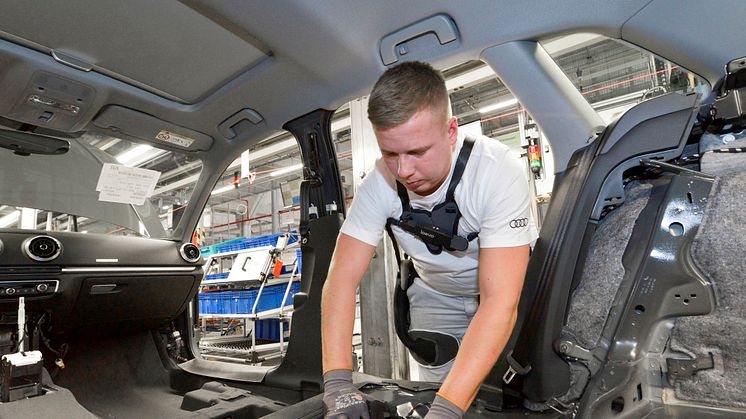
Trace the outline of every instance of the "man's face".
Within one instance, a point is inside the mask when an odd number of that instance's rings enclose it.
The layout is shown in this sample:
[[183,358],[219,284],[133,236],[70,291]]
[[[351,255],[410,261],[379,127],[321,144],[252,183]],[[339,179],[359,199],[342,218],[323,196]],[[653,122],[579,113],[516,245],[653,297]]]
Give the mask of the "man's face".
[[426,108],[414,114],[409,120],[393,128],[383,129],[373,128],[385,163],[391,174],[409,190],[421,196],[428,195],[436,191],[449,175],[453,148],[456,144],[458,124],[455,117],[447,118],[442,112],[430,108]]

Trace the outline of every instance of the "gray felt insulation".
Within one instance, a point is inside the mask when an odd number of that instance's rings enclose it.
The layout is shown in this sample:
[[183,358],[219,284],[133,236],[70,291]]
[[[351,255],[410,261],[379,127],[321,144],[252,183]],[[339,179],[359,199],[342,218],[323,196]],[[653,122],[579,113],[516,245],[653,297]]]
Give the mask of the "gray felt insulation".
[[[701,171],[705,173],[717,176],[723,176],[746,171],[746,152],[734,153],[717,153],[709,152],[702,155],[700,162],[701,166]],[[727,144],[722,144],[717,148],[742,148],[746,147],[746,138],[731,142]]]
[[680,318],[676,320],[672,335],[671,348],[698,357],[713,353],[715,361],[715,369],[701,370],[689,379],[677,379],[674,384],[677,397],[681,399],[713,403],[720,405],[746,407],[746,256],[746,213],[743,206],[743,200],[746,195],[746,172],[720,177],[713,188],[706,213],[693,244],[692,253],[695,262],[699,268],[714,285],[716,291],[717,307],[711,315]]
[[601,220],[593,236],[580,281],[572,297],[565,331],[575,336],[580,344],[588,349],[596,346],[615,296],[624,275],[622,258],[637,218],[647,203],[652,188],[650,184],[631,182],[626,189],[626,196],[624,205],[609,214]]

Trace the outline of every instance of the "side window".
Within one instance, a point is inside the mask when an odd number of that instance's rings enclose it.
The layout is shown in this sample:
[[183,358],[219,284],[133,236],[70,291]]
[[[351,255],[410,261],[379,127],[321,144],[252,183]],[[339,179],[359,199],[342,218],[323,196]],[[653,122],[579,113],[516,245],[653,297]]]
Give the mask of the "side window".
[[525,168],[526,177],[531,193],[537,197],[532,206],[533,217],[540,225],[542,214],[554,181],[554,169],[550,144],[544,137],[528,113],[486,63],[478,61],[471,61],[444,71],[453,113],[458,119],[461,131],[468,133],[487,136],[508,146],[513,157],[520,160]]
[[[201,247],[206,262],[204,266],[205,276],[198,295],[197,325],[199,329],[199,350],[202,357],[208,360],[224,361],[265,367],[279,364],[289,342],[293,309],[293,295],[301,290],[302,257],[299,239],[300,205],[300,191],[303,178],[303,166],[298,143],[290,133],[283,133],[259,142],[233,161],[220,177],[212,192],[193,236],[193,242]],[[350,117],[343,107],[334,117],[332,131],[346,196],[351,199]]]
[[711,89],[706,81],[676,64],[649,52],[620,41],[593,34],[579,33],[542,41],[543,46],[589,103],[597,110],[607,124],[636,104],[660,95],[673,92],[687,94],[694,92],[706,93]]

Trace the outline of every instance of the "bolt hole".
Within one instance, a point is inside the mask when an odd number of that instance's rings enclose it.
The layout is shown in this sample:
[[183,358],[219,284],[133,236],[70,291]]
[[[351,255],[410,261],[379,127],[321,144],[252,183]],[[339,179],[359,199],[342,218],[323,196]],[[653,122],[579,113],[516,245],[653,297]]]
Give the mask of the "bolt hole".
[[678,299],[682,298],[681,297],[681,295],[679,294],[675,294],[675,298]]
[[637,386],[637,401],[641,401],[643,397],[642,392],[642,390],[641,383],[638,383]]
[[45,89],[45,88],[40,86],[36,88],[38,89],[36,90],[40,91],[44,91]]
[[696,298],[698,296],[695,294],[690,294],[691,299],[692,298]]
[[689,304],[690,300],[688,299],[684,299],[683,302],[685,305],[688,304]]
[[80,98],[77,98],[76,100],[77,102],[81,102],[84,101]]
[[611,410],[616,413],[620,413],[623,411],[624,407],[624,400],[621,396],[616,398],[611,402]]
[[691,193],[689,192],[687,192],[687,197],[688,201],[690,204],[693,203],[693,198]]
[[676,237],[681,236],[684,234],[684,226],[680,223],[676,222],[669,224],[669,232],[672,236]]
[[639,315],[644,313],[645,311],[645,307],[642,305],[637,305],[635,308],[635,313]]

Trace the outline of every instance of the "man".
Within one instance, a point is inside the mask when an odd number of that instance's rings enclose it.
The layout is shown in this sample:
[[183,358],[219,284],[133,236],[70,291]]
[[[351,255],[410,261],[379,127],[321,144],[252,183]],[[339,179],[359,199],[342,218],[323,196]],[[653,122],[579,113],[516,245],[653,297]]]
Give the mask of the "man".
[[[367,418],[366,397],[351,385],[351,342],[355,312],[355,294],[379,241],[389,227],[402,251],[411,258],[417,277],[406,290],[409,303],[409,336],[434,337],[440,350],[455,341],[454,358],[420,366],[420,380],[443,382],[427,418],[460,418],[473,400],[481,383],[492,368],[512,332],[529,254],[529,243],[536,239],[538,233],[530,220],[530,198],[523,164],[509,154],[508,147],[488,138],[466,139],[458,133],[457,119],[452,115],[443,76],[426,63],[407,62],[388,69],[377,82],[370,95],[368,111],[382,156],[359,188],[338,239],[322,298],[322,329],[325,400],[329,417]],[[428,220],[456,213],[454,234],[460,241],[457,249],[430,243],[431,235],[448,232],[444,229],[411,227],[418,217]],[[458,210],[442,211],[450,199],[456,202]]]

